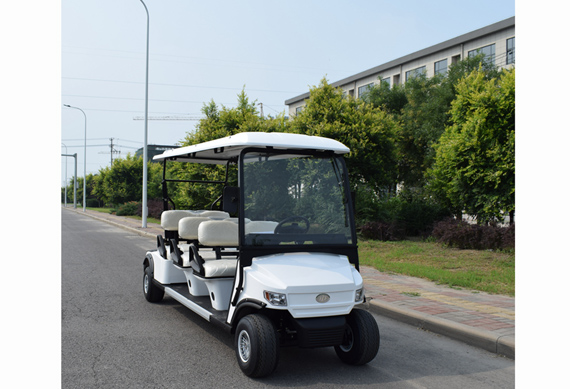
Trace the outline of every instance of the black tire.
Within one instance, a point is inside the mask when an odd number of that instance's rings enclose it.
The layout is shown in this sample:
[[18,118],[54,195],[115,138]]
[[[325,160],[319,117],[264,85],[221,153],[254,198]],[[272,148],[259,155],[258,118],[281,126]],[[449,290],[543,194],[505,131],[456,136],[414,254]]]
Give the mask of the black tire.
[[334,347],[336,354],[344,363],[352,365],[362,365],[367,363],[374,359],[379,349],[380,341],[379,329],[375,320],[369,312],[358,309],[353,309],[347,317],[347,327],[343,344]]
[[153,275],[149,267],[148,266],[144,268],[143,283],[143,292],[145,297],[147,301],[152,302],[159,302],[163,299],[164,295],[164,290],[161,289],[154,284],[154,280]]
[[258,314],[251,314],[242,318],[237,325],[235,335],[235,348],[238,364],[243,372],[248,376],[253,378],[266,376],[273,372],[278,364],[279,356],[279,347],[277,334],[272,322],[265,316]]

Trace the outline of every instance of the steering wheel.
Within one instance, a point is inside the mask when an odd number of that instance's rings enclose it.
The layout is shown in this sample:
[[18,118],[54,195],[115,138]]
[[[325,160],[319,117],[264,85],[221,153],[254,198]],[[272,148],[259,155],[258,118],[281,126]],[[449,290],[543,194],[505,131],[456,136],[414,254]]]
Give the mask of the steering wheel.
[[[279,222],[274,231],[275,234],[302,234],[307,233],[310,227],[310,223],[308,219],[304,217],[300,216],[292,216],[286,218]],[[296,221],[300,221],[306,224],[304,228],[299,225]],[[288,223],[292,223],[289,225],[284,225]]]

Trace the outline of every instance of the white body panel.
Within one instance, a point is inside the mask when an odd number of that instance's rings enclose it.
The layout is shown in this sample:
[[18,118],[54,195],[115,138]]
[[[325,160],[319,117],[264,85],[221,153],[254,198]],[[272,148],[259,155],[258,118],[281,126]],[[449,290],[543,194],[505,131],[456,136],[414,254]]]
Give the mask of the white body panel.
[[[349,262],[347,257],[333,254],[303,253],[292,253],[288,254],[279,254],[256,258],[252,261],[252,265],[244,270],[244,289],[240,296],[240,300],[249,298],[266,302],[262,297],[265,290],[273,292],[286,294],[288,306],[274,306],[270,304],[266,308],[288,310],[294,318],[320,317],[349,314],[355,304],[355,290],[362,288],[363,281],[359,273]],[[316,297],[323,293],[330,295],[330,300],[325,303],[316,302]]]
[[157,251],[148,252],[153,256],[154,270],[154,279],[162,284],[182,283],[186,283],[186,278],[183,272],[182,272],[174,266],[171,259],[165,259],[160,256]]

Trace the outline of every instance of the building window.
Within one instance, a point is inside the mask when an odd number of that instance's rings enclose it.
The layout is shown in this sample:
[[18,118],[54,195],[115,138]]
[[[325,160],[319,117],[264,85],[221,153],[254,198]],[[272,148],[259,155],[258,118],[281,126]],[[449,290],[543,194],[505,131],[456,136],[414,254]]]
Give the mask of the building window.
[[426,66],[423,66],[406,72],[406,81],[426,73]]
[[390,77],[386,77],[386,78],[381,79],[381,84],[387,84],[389,88],[391,86],[390,79]]
[[296,107],[295,111],[295,115],[297,115],[301,113],[303,108],[302,106],[298,106],[300,107]]
[[514,64],[515,62],[515,38],[513,37],[514,38],[507,39],[507,57],[506,64]]
[[367,93],[369,89],[373,87],[374,83],[370,83],[363,86],[358,87],[358,97],[361,98]]
[[445,59],[434,63],[434,73],[435,75],[440,74],[444,75],[447,71],[447,59]]
[[398,74],[393,76],[393,85],[399,85],[400,83],[400,74]]
[[473,50],[468,53],[469,58],[474,57],[477,55],[482,54],[484,55],[486,61],[493,65],[495,64],[495,44],[492,44],[487,46]]

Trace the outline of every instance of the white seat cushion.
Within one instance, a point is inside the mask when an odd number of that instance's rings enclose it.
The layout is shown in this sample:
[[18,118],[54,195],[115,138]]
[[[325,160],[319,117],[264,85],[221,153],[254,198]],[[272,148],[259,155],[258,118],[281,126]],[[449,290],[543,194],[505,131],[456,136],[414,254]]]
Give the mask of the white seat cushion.
[[181,239],[195,240],[198,239],[198,227],[202,222],[212,220],[208,217],[196,216],[190,217],[185,217],[181,219],[178,224],[178,233]]
[[217,218],[222,219],[226,219],[230,217],[229,213],[228,213],[224,211],[210,210],[206,210],[202,211],[197,211],[195,212],[199,212],[196,216],[204,217]]
[[192,210],[168,210],[161,213],[161,225],[163,229],[173,231],[178,231],[179,226],[179,222],[182,218],[189,217],[204,217],[217,218],[224,219],[229,218],[229,214],[223,211],[209,210],[200,210],[196,211]]
[[252,233],[274,233],[275,229],[279,222],[269,221],[252,221],[249,223],[245,224],[245,234]]
[[218,259],[216,260],[210,260],[205,262],[204,265],[205,277],[209,278],[218,277],[231,277],[235,276],[237,263],[237,259]]
[[168,210],[161,213],[161,225],[163,229],[171,231],[178,231],[178,226],[179,220],[185,217],[194,216],[193,212],[186,210]]
[[205,221],[200,224],[198,228],[198,239],[200,243],[205,246],[238,246],[238,224],[232,221],[220,220],[212,220],[210,221]]

